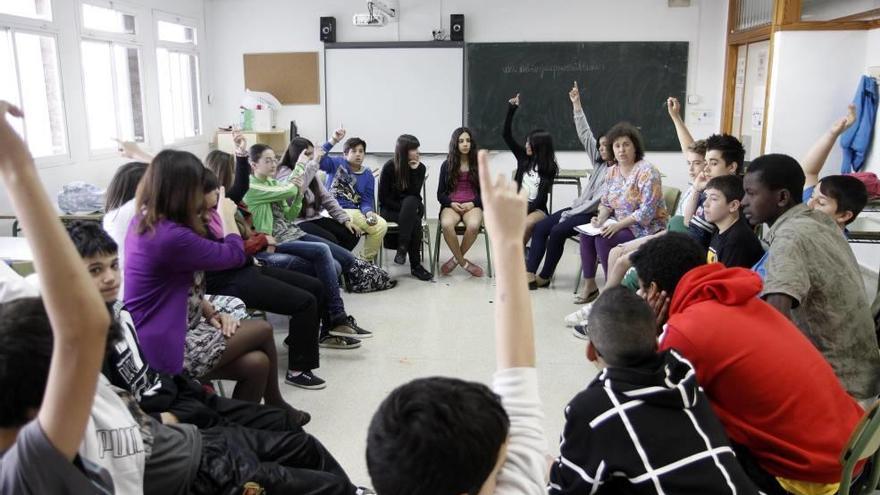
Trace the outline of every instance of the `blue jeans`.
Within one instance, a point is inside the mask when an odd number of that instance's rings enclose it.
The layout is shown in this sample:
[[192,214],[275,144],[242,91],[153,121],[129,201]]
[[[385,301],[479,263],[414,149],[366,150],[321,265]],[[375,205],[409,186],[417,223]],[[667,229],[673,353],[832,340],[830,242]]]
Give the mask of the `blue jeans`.
[[257,258],[265,261],[272,266],[281,266],[308,274],[312,271],[324,286],[328,310],[332,323],[346,316],[345,308],[340,293],[339,282],[339,273],[330,247],[324,243],[295,240],[276,245],[276,253],[261,253]]
[[339,263],[344,273],[349,272],[354,266],[356,258],[352,252],[322,237],[310,234],[306,234],[293,242],[299,242],[320,243],[328,246],[331,252],[333,259]]

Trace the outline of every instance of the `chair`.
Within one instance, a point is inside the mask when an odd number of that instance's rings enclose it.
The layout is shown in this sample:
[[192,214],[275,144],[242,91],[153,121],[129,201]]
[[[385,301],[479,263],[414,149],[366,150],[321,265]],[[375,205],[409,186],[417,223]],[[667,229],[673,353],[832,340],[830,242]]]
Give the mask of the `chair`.
[[[867,411],[854,430],[841,455],[842,474],[838,493],[862,495],[869,494],[875,490],[880,480],[880,451],[880,413],[880,401],[876,401]],[[870,457],[870,473],[865,473],[869,480],[857,480],[855,488],[851,491],[853,470],[858,462]],[[869,469],[867,463],[864,469]]]
[[[438,223],[436,228],[433,254],[431,262],[432,270],[437,269],[439,272],[439,259],[441,240],[442,228],[438,217]],[[484,224],[480,226],[479,234],[485,235],[485,244],[487,264],[487,273],[489,278],[493,278],[493,272],[489,237]],[[466,227],[461,220],[455,227],[455,231],[456,235],[464,235]]]
[[[421,255],[423,260],[427,258],[430,265],[430,273],[435,274],[434,258],[430,255],[432,251],[430,227],[427,222],[426,191],[426,187],[428,179],[428,174],[426,173],[422,188],[423,210],[423,217],[421,222],[422,232],[422,240]],[[399,227],[398,223],[386,220],[387,226],[387,230],[386,235],[399,233]],[[380,268],[383,267],[384,253],[384,242],[380,247],[378,257],[378,264]],[[378,212],[378,207],[376,203],[378,202],[377,193],[374,205],[374,210]],[[427,246],[427,252],[424,248],[425,243]],[[425,256],[426,251],[429,255]]]

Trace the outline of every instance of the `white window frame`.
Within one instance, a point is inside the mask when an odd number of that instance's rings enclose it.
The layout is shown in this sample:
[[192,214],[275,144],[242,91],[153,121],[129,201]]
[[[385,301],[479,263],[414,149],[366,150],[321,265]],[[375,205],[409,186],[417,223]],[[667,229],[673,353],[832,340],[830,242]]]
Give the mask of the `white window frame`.
[[[4,14],[0,14],[0,30],[10,30],[14,39],[15,33],[25,33],[54,38],[55,43],[56,59],[58,71],[58,79],[63,127],[62,133],[64,137],[66,152],[61,154],[34,158],[35,166],[40,169],[72,163],[72,145],[70,137],[68,109],[65,99],[66,92],[64,85],[64,68],[61,62],[62,44],[57,22],[57,13],[54,0],[50,0],[53,17],[53,21]],[[18,75],[18,55],[17,50],[12,50],[16,63],[17,84],[20,98],[21,88],[21,81]]]
[[[82,41],[89,41],[111,43],[111,49],[117,46],[129,48],[134,48],[138,50],[138,71],[140,79],[140,87],[143,123],[144,129],[144,141],[141,145],[149,144],[150,136],[147,114],[147,106],[145,88],[146,83],[144,69],[144,52],[141,38],[145,34],[141,31],[142,25],[137,11],[134,7],[124,3],[107,0],[84,0],[78,3],[77,10],[78,29],[80,34],[78,48],[82,60]],[[134,16],[135,22],[135,34],[115,33],[85,28],[82,9],[84,4],[113,9]],[[91,130],[88,126],[88,109],[85,109],[86,113],[85,118],[89,141],[87,145],[89,158],[98,159],[118,156],[118,151],[115,147],[93,150],[91,146]],[[85,100],[86,82],[84,68],[80,59],[80,73],[83,99]],[[113,85],[114,101],[118,90],[117,83],[114,76]],[[115,59],[111,56],[111,65],[112,71],[115,75]],[[122,135],[119,131],[119,123],[117,119],[117,135]]]
[[[204,32],[202,24],[195,19],[158,10],[153,10],[152,28],[155,41],[155,50],[152,55],[158,72],[158,49],[164,49],[175,52],[196,56],[198,63],[197,71],[198,81],[196,89],[198,93],[198,123],[199,131],[195,136],[166,142],[164,134],[160,132],[160,137],[163,147],[176,146],[184,146],[203,143],[205,139],[204,113],[205,109],[203,81],[204,77],[203,69],[204,65],[200,42],[203,38]],[[158,25],[159,21],[163,21],[181,24],[191,27],[195,30],[195,43],[181,43],[162,40],[159,37],[159,30]],[[162,119],[160,104],[159,114],[160,130]],[[159,98],[161,103],[161,94]]]

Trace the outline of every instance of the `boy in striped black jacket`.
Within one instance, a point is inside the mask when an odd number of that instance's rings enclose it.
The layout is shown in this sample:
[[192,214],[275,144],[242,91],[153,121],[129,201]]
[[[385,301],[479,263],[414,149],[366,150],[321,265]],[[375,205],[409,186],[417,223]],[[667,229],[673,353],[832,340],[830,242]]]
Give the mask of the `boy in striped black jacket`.
[[587,358],[601,369],[599,375],[569,403],[565,411],[566,423],[560,445],[561,454],[551,468],[549,493],[553,495],[595,493],[679,494],[683,493],[750,494],[759,493],[739,464],[722,427],[698,384],[691,364],[674,350],[658,353],[655,317],[649,305],[637,295],[622,286],[604,292],[594,304],[588,320]]

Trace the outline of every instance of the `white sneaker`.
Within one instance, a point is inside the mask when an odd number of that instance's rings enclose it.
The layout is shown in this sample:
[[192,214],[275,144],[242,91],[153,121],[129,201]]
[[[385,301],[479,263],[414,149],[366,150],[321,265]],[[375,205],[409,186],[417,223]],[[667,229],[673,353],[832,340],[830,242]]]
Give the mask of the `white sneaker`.
[[584,306],[580,309],[572,313],[565,317],[565,323],[567,327],[574,327],[580,324],[585,324],[591,310],[592,302]]

